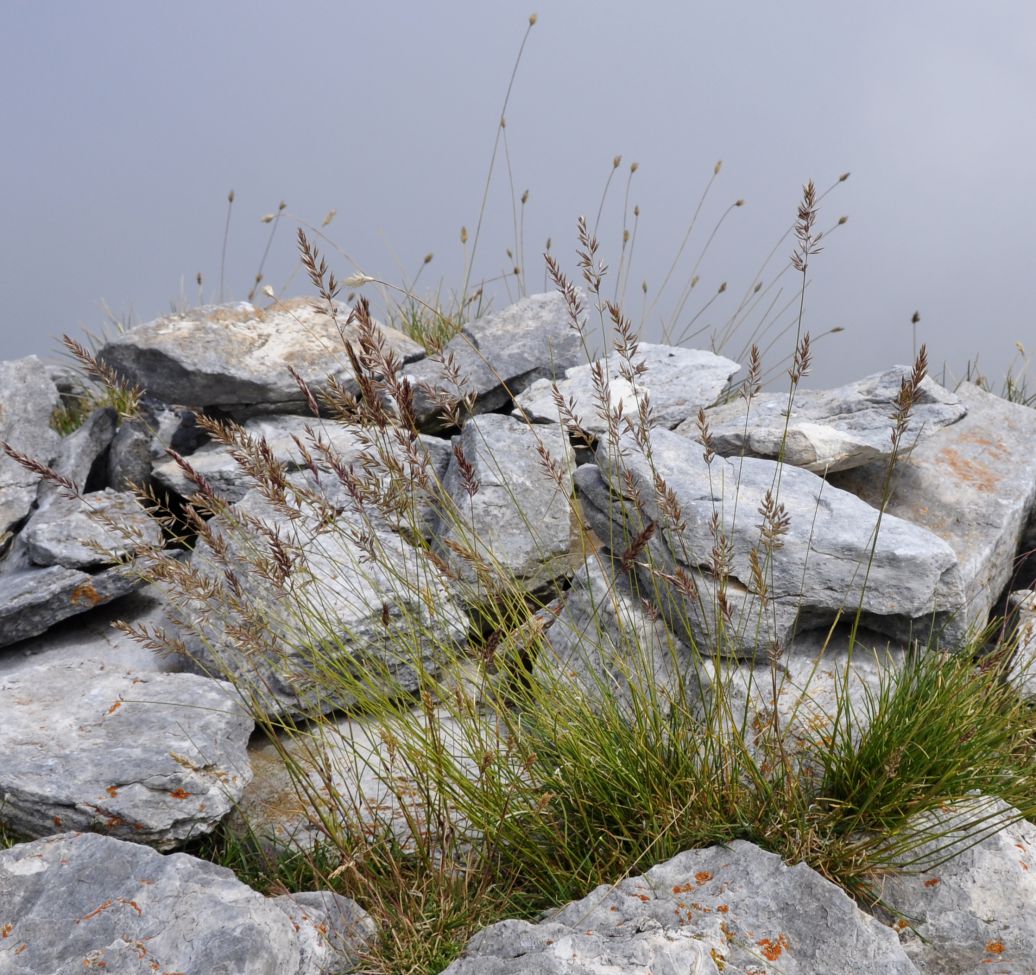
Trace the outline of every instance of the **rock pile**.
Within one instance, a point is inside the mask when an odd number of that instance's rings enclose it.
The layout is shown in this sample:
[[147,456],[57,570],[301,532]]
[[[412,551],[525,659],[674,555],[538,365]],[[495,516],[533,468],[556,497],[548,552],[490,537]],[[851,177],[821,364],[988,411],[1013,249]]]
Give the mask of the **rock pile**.
[[[322,973],[347,970],[377,932],[358,905],[326,892],[265,899],[217,867],[176,851],[232,814],[281,847],[316,840],[305,804],[274,801],[287,787],[268,742],[252,741],[251,703],[288,719],[349,710],[353,696],[328,696],[319,668],[384,680],[387,694],[416,688],[416,674],[463,658],[501,584],[544,601],[546,645],[532,672],[563,674],[588,693],[628,694],[632,679],[706,700],[717,679],[733,681],[749,714],[776,708],[791,721],[830,721],[838,688],[862,699],[900,666],[912,641],[957,651],[1003,600],[1036,533],[1036,413],[966,384],[952,393],[926,378],[904,437],[909,449],[886,479],[893,401],[908,370],[900,367],[836,390],[742,400],[728,395],[739,365],[709,352],[643,344],[630,372],[613,355],[596,370],[586,364],[560,295],[537,295],[469,324],[435,358],[402,333],[377,326],[411,393],[419,431],[372,431],[350,421],[314,415],[293,370],[313,394],[361,392],[344,351],[357,327],[302,298],[259,309],[247,304],[205,307],[132,328],[100,350],[101,359],[144,392],[140,413],[128,419],[100,406],[64,437],[51,420],[77,391],[75,378],[32,357],[0,366],[0,523],[0,824],[22,841],[0,852],[0,971],[224,971]],[[479,934],[449,972],[663,973],[778,970],[786,973],[1036,971],[1036,891],[1028,872],[1036,832],[1024,821],[985,838],[929,876],[890,879],[884,896],[889,915],[871,916],[805,865],[792,867],[746,842],[688,852],[531,923],[507,920]],[[154,490],[177,512],[199,490],[215,512],[186,547],[136,499],[134,483]],[[1033,695],[1036,603],[1030,590],[1012,596],[1022,620],[1012,674],[1023,694]],[[370,774],[339,777],[341,789],[378,791],[379,731],[337,714]],[[185,595],[143,581],[161,545],[197,586]],[[161,656],[108,625],[118,618],[143,634],[168,626],[184,656]],[[233,446],[212,441],[196,421],[201,416],[239,420],[242,432]],[[79,486],[77,500],[11,455],[21,453]],[[614,669],[629,641],[649,650],[645,674]],[[853,654],[832,624],[859,612],[863,628]],[[779,699],[752,674],[779,656]],[[458,430],[441,413],[442,401],[468,393]]]

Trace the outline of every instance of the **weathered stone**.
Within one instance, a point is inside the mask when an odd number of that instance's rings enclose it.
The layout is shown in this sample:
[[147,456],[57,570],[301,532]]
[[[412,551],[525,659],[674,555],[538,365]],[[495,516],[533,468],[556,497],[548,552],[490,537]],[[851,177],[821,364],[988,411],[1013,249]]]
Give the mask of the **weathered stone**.
[[[364,479],[370,473],[377,474],[380,482],[388,486],[389,478],[384,459],[402,465],[405,474],[413,473],[407,463],[408,438],[404,431],[391,429],[384,432],[380,447],[371,447],[359,428],[337,421],[287,415],[251,418],[242,424],[245,434],[257,442],[264,440],[275,461],[288,472],[309,469],[295,438],[306,447],[318,469],[324,473],[325,489],[333,491],[336,477],[327,475],[335,461]],[[202,475],[217,492],[228,501],[239,501],[256,483],[232,457],[230,448],[211,441],[187,458],[192,468]],[[427,473],[432,482],[439,482],[445,473],[450,455],[449,445],[444,440],[420,434],[413,446],[419,454],[427,458]],[[197,486],[174,460],[168,458],[155,465],[153,473],[158,483],[184,497],[197,492]],[[425,523],[431,519],[433,502],[430,493],[417,490],[414,496],[418,522]],[[326,454],[316,447],[317,442],[327,445],[330,451]],[[384,457],[379,456],[379,450],[385,450]]]
[[[623,415],[637,423],[640,402],[647,393],[655,425],[672,429],[699,410],[714,403],[740,368],[736,362],[708,351],[641,343],[633,365],[647,370],[632,384],[620,375],[621,359],[613,352],[607,364],[610,392],[610,405],[613,410],[621,404]],[[594,387],[592,366],[585,363],[565,370],[565,378],[556,384],[566,403],[572,403],[579,430],[599,436],[607,432],[608,423],[600,414],[600,397]],[[516,405],[535,422],[557,421],[561,418],[553,397],[552,381],[539,380],[516,398]]]
[[614,567],[605,552],[587,554],[585,563],[577,572],[559,614],[546,633],[546,642],[536,661],[536,675],[542,680],[574,685],[591,700],[611,699],[622,709],[660,707],[666,710],[674,703],[696,710],[700,707],[701,688],[698,683],[698,659],[671,633],[658,615],[637,594],[627,575]]
[[[743,398],[706,410],[714,450],[721,455],[777,458],[784,444],[784,462],[821,474],[848,469],[890,457],[893,414],[902,382],[911,374],[910,368],[900,366],[832,390],[797,390],[789,417],[787,393],[759,393],[748,402]],[[961,419],[968,410],[958,397],[926,377],[922,383],[902,442],[907,446]],[[677,432],[697,440],[700,434],[696,420],[691,419],[677,427]]]
[[[501,414],[488,414],[470,419],[454,443],[461,456],[453,456],[443,480],[444,510],[435,533],[435,548],[454,573],[469,586],[476,586],[489,575],[516,582],[533,592],[572,570],[573,519],[571,500],[574,455],[561,425],[535,426]],[[539,450],[545,450],[554,463],[560,483],[545,469]],[[486,597],[481,587],[471,598]],[[470,470],[465,476],[461,458]]]
[[1013,637],[1017,644],[1009,666],[1008,677],[1024,698],[1030,701],[1036,699],[1036,590],[1018,590],[1009,596],[1009,607],[1014,616],[1015,627]]
[[78,669],[50,666],[24,670],[0,680],[0,792],[0,819],[19,835],[35,837],[72,830],[94,830],[168,850],[210,830],[225,816],[251,776],[245,751],[252,724],[229,685],[192,674],[147,674],[93,673],[86,682]]
[[[963,605],[963,585],[952,548],[926,529],[886,514],[874,541],[878,512],[852,495],[834,488],[814,473],[790,466],[779,471],[776,462],[753,458],[704,460],[700,446],[669,430],[653,430],[651,437],[651,462],[625,439],[626,455],[618,464],[604,445],[597,451],[599,470],[580,468],[575,477],[590,524],[614,553],[619,555],[650,523],[656,528],[645,549],[654,559],[653,567],[638,559],[637,568],[645,592],[661,592],[658,607],[672,630],[703,651],[767,658],[775,642],[785,647],[796,625],[802,630],[831,623],[839,613],[861,612],[865,625],[896,638],[926,637],[931,627],[942,628]],[[727,613],[717,612],[723,601],[706,575],[712,568],[716,543],[711,522],[715,514],[721,536],[729,541]],[[788,519],[771,554],[764,552],[761,510],[770,491]],[[660,476],[680,508],[683,524],[676,527],[660,505],[655,475]],[[752,568],[753,551],[762,567],[767,603],[763,607],[760,580]],[[623,469],[631,475],[644,510],[629,497]]]
[[139,588],[141,582],[132,572],[116,566],[93,574],[62,566],[51,566],[43,568],[33,568],[0,576],[0,647],[41,634],[53,625],[67,618],[90,610]]
[[[306,401],[288,370],[293,367],[316,392],[326,387],[329,374],[354,395],[359,389],[344,345],[358,336],[356,324],[348,325],[349,309],[339,308],[338,323],[311,299],[298,297],[261,310],[246,302],[200,307],[185,313],[168,316],[127,330],[106,344],[97,356],[128,380],[143,387],[152,396],[167,403],[244,409],[255,404],[308,413]],[[419,359],[425,352],[418,344],[394,329],[379,327],[389,349],[405,362]]]
[[154,436],[151,428],[146,420],[138,418],[124,420],[119,426],[110,445],[106,474],[108,484],[117,491],[131,490],[133,485],[145,485],[151,472],[152,464],[152,447]]
[[[61,437],[50,425],[53,414],[61,405],[60,394],[40,359],[34,355],[21,359],[0,362],[0,444],[7,443],[13,448],[44,464],[52,464],[60,452]],[[41,475],[28,470],[0,449],[0,545],[6,533],[27,515],[35,502]]]
[[[53,467],[58,473],[74,482],[82,492],[105,486],[92,484],[92,474],[99,459],[109,447],[116,430],[117,415],[114,409],[104,408],[92,411],[78,428],[62,439]],[[39,486],[38,500],[41,505],[62,492],[62,486],[44,479]]]
[[170,672],[182,669],[182,661],[173,655],[159,655],[113,627],[114,620],[122,620],[138,626],[161,627],[166,623],[161,598],[155,587],[147,586],[82,615],[57,624],[42,635],[22,641],[0,654],[0,678],[15,676],[21,671],[45,665],[79,669],[84,680],[89,680],[92,673],[100,671],[133,672]]
[[872,702],[879,700],[883,688],[892,688],[906,661],[906,648],[891,644],[861,628],[853,642],[846,626],[831,631],[824,629],[797,634],[784,654],[772,664],[709,660],[699,662],[705,696],[700,716],[711,728],[741,735],[752,757],[762,766],[776,762],[774,733],[778,735],[783,753],[792,759],[799,781],[820,788],[824,769],[817,753],[829,748],[833,740],[857,744],[870,725]]
[[84,833],[67,833],[0,851],[0,928],[6,933],[0,943],[0,970],[21,975],[62,975],[95,969],[125,975],[154,975],[158,973],[247,973],[251,975],[323,975],[352,970],[358,954],[377,935],[374,923],[353,901],[323,892],[268,899],[244,885],[230,870],[182,853],[164,856],[151,849],[104,836]]
[[431,429],[442,426],[441,407],[429,390],[436,390],[457,401],[470,392],[476,397],[471,411],[476,414],[498,410],[538,379],[560,377],[565,369],[584,360],[579,335],[572,329],[565,300],[558,292],[528,296],[500,312],[487,315],[467,325],[444,347],[444,356],[454,360],[463,384],[459,387],[452,382],[442,362],[428,357],[408,366],[402,371],[414,388],[414,408],[420,424]]
[[[446,797],[431,797],[432,808],[426,802],[428,779],[417,776],[402,743],[416,743],[433,733],[456,764],[474,783],[478,777],[478,760],[470,754],[475,743],[459,722],[442,708],[433,712],[434,726],[430,734],[427,716],[416,711],[408,715],[406,727],[364,718],[343,719],[281,735],[278,741],[255,742],[248,751],[253,776],[224,827],[233,834],[256,838],[273,854],[307,852],[327,840],[321,822],[333,821],[368,838],[391,836],[407,852],[435,843],[435,824],[427,818],[438,802],[446,803]],[[483,744],[493,739],[489,723],[477,740]],[[458,835],[463,823],[456,811],[451,822]],[[393,740],[398,744],[390,750],[385,741]]]
[[[416,689],[418,667],[434,671],[439,659],[465,640],[469,621],[447,590],[445,577],[430,557],[395,533],[344,507],[331,525],[308,513],[293,522],[253,490],[210,525],[228,547],[225,559],[218,557],[207,543],[199,542],[191,559],[192,572],[215,583],[217,590],[204,599],[196,596],[175,607],[182,621],[193,621],[192,631],[183,634],[188,651],[207,672],[229,677],[273,713],[316,713],[354,705],[357,691],[349,686],[348,675],[384,684],[384,690],[402,693]],[[287,575],[277,582],[275,568],[259,567],[277,556],[252,525],[234,525],[243,516],[263,524],[283,540],[294,561]],[[229,567],[241,591],[235,597],[224,570]],[[330,671],[339,675],[334,681],[320,677]]]
[[920,842],[903,857],[912,863],[903,872],[884,875],[878,891],[909,956],[923,975],[974,975],[978,972],[1008,975],[1032,971],[1036,952],[1036,828],[1002,800],[976,796],[935,814],[916,817],[911,826]]
[[[1008,402],[965,382],[956,392],[969,413],[964,419],[923,439],[908,456],[900,460],[892,477],[888,512],[930,530],[945,541],[957,555],[967,604],[958,613],[958,627],[984,627],[989,613],[1011,577],[1024,528],[1036,509],[1036,410]],[[837,475],[831,482],[875,505],[880,504],[885,471],[880,463]]]
[[443,975],[516,975],[535,972],[544,975],[680,975],[690,972],[780,972],[784,975],[859,975],[864,972],[891,975],[916,975],[917,970],[891,930],[860,910],[846,894],[803,864],[788,868],[777,856],[739,839],[729,845],[684,852],[639,876],[599,887],[586,897],[553,912],[537,924],[505,920],[472,937],[461,958],[446,969]]
[[40,566],[60,565],[69,568],[91,568],[112,564],[151,547],[161,547],[162,533],[159,524],[138,503],[133,494],[105,489],[76,498],[58,494],[30,518],[22,533],[31,562]]

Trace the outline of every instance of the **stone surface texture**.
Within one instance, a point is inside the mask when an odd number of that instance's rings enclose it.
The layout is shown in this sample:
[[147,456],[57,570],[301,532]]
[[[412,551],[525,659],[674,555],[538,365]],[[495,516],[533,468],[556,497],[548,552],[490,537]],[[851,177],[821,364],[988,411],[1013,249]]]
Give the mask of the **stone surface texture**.
[[372,920],[354,903],[331,893],[268,899],[237,880],[232,871],[181,853],[164,856],[148,848],[99,835],[69,832],[0,852],[0,971],[21,975],[71,975],[93,970],[130,975],[193,973],[212,975],[331,975],[353,969],[359,953],[376,935]]
[[85,494],[79,499],[63,495],[55,496],[32,516],[22,532],[28,556],[32,563],[42,566],[58,565],[75,569],[89,569],[113,564],[153,546],[161,546],[162,536],[160,525],[137,502],[134,494],[106,489]]
[[210,830],[227,814],[251,776],[245,750],[252,726],[231,686],[190,674],[147,674],[95,673],[86,682],[80,669],[52,667],[27,669],[0,679],[0,768],[0,818],[18,835],[34,837],[72,830],[93,830],[167,850]]
[[[967,608],[958,614],[960,626],[984,626],[986,616],[1005,588],[1014,570],[1014,559],[1036,503],[1036,410],[1006,401],[969,383],[963,383],[956,394],[969,412],[964,419],[921,440],[908,456],[900,461],[893,474],[888,512],[930,530],[949,545],[958,558]],[[879,465],[870,465],[836,476],[833,483],[873,504],[880,503],[884,472]]]
[[565,369],[582,361],[584,357],[579,337],[572,328],[564,299],[556,292],[528,296],[498,313],[492,313],[467,324],[444,348],[443,357],[454,360],[463,384],[459,388],[451,379],[441,360],[427,358],[407,366],[403,372],[414,389],[414,403],[419,422],[431,429],[442,426],[441,408],[432,389],[456,401],[469,393],[475,396],[472,412],[476,414],[498,410],[538,379],[560,377]]
[[[619,374],[623,361],[613,352],[606,367],[610,390],[610,406],[613,411],[621,405],[624,416],[636,421],[645,392],[650,403],[653,420],[656,425],[671,428],[696,415],[699,408],[712,406],[741,367],[736,362],[708,351],[640,342],[633,366],[644,371],[633,384]],[[577,418],[577,428],[597,436],[607,432],[608,423],[600,414],[599,396],[594,388],[592,366],[586,363],[566,369],[564,379],[557,382],[558,390]],[[516,399],[517,406],[534,422],[559,421],[560,417],[550,380],[538,380]]]
[[[785,465],[777,488],[777,462],[753,458],[704,460],[701,447],[669,430],[654,430],[651,435],[651,463],[640,450],[630,447],[620,463],[604,445],[597,450],[600,477],[590,471],[576,479],[588,502],[587,515],[598,534],[613,551],[621,552],[649,522],[658,527],[648,546],[662,572],[711,570],[716,542],[711,522],[715,513],[721,535],[729,541],[729,578],[758,598],[762,591],[750,565],[752,551],[767,566],[764,577],[769,605],[787,610],[775,623],[773,612],[747,614],[741,630],[731,633],[737,654],[764,655],[775,639],[784,645],[797,618],[800,629],[830,623],[840,611],[853,613],[860,606],[867,625],[898,638],[945,623],[964,605],[964,593],[956,556],[948,544],[928,530],[896,516],[883,516],[876,542],[872,541],[879,512],[846,491],[838,490],[813,473]],[[715,620],[701,610],[708,600],[685,596],[666,578],[651,579],[649,571],[644,590],[651,591],[659,584],[673,593],[672,604],[682,608],[694,641],[702,648],[716,644]],[[790,521],[768,561],[761,542],[762,504],[771,490]],[[655,476],[660,476],[680,506],[683,526],[673,525],[660,506]],[[624,472],[628,470],[640,495],[642,510],[630,496]]]
[[[437,551],[457,577],[473,586],[484,572],[495,577],[513,578],[531,591],[571,572],[573,524],[571,501],[574,454],[560,425],[534,427],[505,415],[488,414],[471,418],[454,442],[455,451],[442,483],[447,500],[434,534]],[[545,450],[556,465],[560,483],[546,471],[539,450]],[[470,475],[466,480],[462,464],[470,465]]]
[[[139,325],[110,340],[100,351],[98,357],[153,397],[168,403],[199,406],[246,407],[256,404],[293,406],[297,411],[308,411],[303,396],[288,370],[293,367],[315,391],[325,387],[328,375],[334,375],[348,391],[359,392],[343,343],[357,336],[357,325],[346,325],[350,310],[341,307],[336,320],[313,299],[296,298],[261,309],[246,302],[202,307]],[[422,347],[396,330],[381,328],[388,347],[406,362],[424,356]]]
[[[45,464],[52,464],[58,456],[62,438],[50,425],[52,415],[61,405],[60,393],[41,360],[34,355],[22,359],[0,361],[0,443],[9,443],[11,447]],[[29,513],[36,497],[41,475],[27,470],[0,449],[0,539]]]
[[921,838],[932,837],[910,852],[909,859],[922,858],[933,864],[952,855],[948,861],[926,868],[921,864],[907,872],[887,876],[879,889],[883,902],[893,913],[893,926],[898,929],[905,948],[922,975],[1011,975],[1036,970],[1036,827],[1003,801],[975,797],[939,813],[916,818],[913,825]]
[[446,969],[444,975],[517,975],[531,972],[571,975],[681,975],[688,972],[780,972],[785,975],[860,975],[865,972],[887,975],[914,975],[918,971],[891,930],[860,910],[845,893],[802,864],[789,868],[776,856],[740,839],[728,845],[686,852],[639,875],[600,888],[548,916],[538,924],[512,920],[491,926],[471,939],[461,958]]
[[[53,467],[58,473],[74,482],[80,491],[89,491],[94,487],[90,483],[94,467],[110,445],[115,434],[117,419],[116,411],[111,408],[100,408],[92,411],[78,428],[62,439]],[[60,485],[44,480],[39,485],[38,500],[41,505],[64,490]]]
[[[785,462],[821,474],[848,469],[887,458],[891,452],[891,436],[896,399],[903,381],[911,375],[911,369],[903,366],[830,390],[797,390],[789,416],[786,393],[765,393],[754,396],[750,402],[741,397],[705,411],[715,451],[724,457],[741,455],[777,459],[783,442]],[[940,428],[958,422],[968,411],[960,398],[926,377],[923,381],[904,436],[904,444],[912,445]],[[676,431],[697,440],[700,430],[693,418],[678,426]]]

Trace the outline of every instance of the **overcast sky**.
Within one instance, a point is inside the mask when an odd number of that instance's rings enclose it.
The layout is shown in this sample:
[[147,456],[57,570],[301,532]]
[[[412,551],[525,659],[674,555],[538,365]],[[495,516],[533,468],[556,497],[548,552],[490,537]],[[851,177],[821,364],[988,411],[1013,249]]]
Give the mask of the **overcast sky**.
[[[409,2],[50,0],[0,0],[0,173],[2,177],[0,359],[55,351],[57,335],[102,329],[105,303],[118,318],[144,322],[197,295],[195,274],[203,273],[205,301],[218,299],[227,192],[235,190],[223,289],[226,300],[243,298],[251,287],[271,228],[259,219],[286,201],[263,280],[285,295],[310,290],[294,268],[297,219],[318,226],[330,209],[338,214],[326,231],[354,263],[328,245],[326,257],[340,278],[359,271],[395,282],[413,278],[427,252],[435,254],[416,286],[425,298],[441,285],[443,299],[464,283],[461,225],[473,236],[505,91],[530,12],[537,12],[506,112],[507,146],[515,197],[529,190],[528,203],[513,206],[506,158],[498,158],[475,264],[475,279],[511,268],[518,209],[528,291],[542,291],[544,243],[573,271],[578,215],[595,220],[614,155],[622,154],[598,229],[611,294],[622,259],[627,311],[639,322],[647,281],[648,336],[658,337],[663,320],[676,329],[726,326],[774,245],[793,222],[803,183],[812,178],[822,190],[852,171],[821,204],[820,228],[849,215],[811,264],[804,325],[815,334],[843,327],[817,346],[813,384],[845,381],[911,359],[913,311],[936,372],[945,364],[958,376],[973,356],[997,384],[1023,341],[1036,352],[1033,287],[1036,252],[1036,5],[1029,0],[984,4],[954,2],[624,2],[616,0]],[[764,272],[765,295],[724,350],[736,355],[772,300],[781,308],[799,284],[785,267],[793,242],[785,240]],[[718,159],[724,162],[666,292],[659,291]],[[676,315],[693,266],[722,213],[739,197],[747,202],[727,215],[698,269],[699,283]],[[621,250],[626,180],[635,161],[625,220],[640,206],[631,267]]]

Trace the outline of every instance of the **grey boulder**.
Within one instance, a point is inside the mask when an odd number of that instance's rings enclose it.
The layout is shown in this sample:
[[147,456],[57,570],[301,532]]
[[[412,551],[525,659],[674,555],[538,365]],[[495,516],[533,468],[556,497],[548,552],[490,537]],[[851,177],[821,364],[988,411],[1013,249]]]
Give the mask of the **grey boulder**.
[[[50,465],[57,459],[61,445],[61,437],[51,426],[52,416],[61,405],[60,393],[42,361],[36,355],[25,358],[0,362],[0,444],[6,443],[35,460]],[[36,498],[41,475],[28,470],[0,449],[0,547],[6,534],[29,513]]]
[[34,837],[72,830],[95,830],[166,850],[211,830],[229,811],[251,776],[245,751],[252,724],[229,685],[192,674],[159,674],[93,673],[86,682],[78,668],[38,667],[0,678],[0,751],[5,757],[0,769],[0,818],[17,834]]
[[119,566],[91,573],[78,569],[55,565],[40,568],[34,567],[0,576],[0,647],[39,635],[60,621],[91,610],[140,587],[141,582],[131,571]]
[[55,496],[32,516],[22,532],[28,557],[32,563],[41,566],[61,565],[67,568],[88,569],[112,564],[150,548],[162,546],[162,533],[159,524],[138,503],[133,494],[105,489],[76,498],[61,494]]
[[[513,581],[532,592],[572,571],[573,514],[571,500],[574,454],[560,425],[533,426],[509,416],[488,414],[471,418],[454,442],[455,451],[443,480],[444,504],[435,533],[435,549],[457,577],[470,587],[489,577]],[[557,480],[545,469],[540,451],[544,451],[555,466]],[[462,464],[470,465],[467,480]]]
[[470,394],[475,398],[471,412],[476,414],[498,410],[538,379],[560,377],[567,368],[583,360],[582,346],[578,335],[571,325],[565,299],[558,293],[544,293],[527,297],[499,312],[490,314],[466,325],[443,349],[443,357],[453,360],[460,374],[461,384],[454,383],[441,359],[430,357],[405,366],[404,375],[414,390],[414,406],[418,422],[424,427],[432,429],[443,426],[439,397],[457,401]]
[[[885,514],[876,538],[878,511],[851,494],[833,487],[817,475],[799,468],[783,467],[777,488],[778,463],[754,458],[731,460],[717,457],[708,465],[699,446],[671,431],[655,429],[650,436],[651,461],[625,438],[626,456],[618,460],[604,444],[597,450],[598,470],[577,471],[577,484],[588,503],[584,509],[597,533],[616,555],[651,523],[657,530],[646,546],[656,565],[637,562],[645,591],[667,593],[658,607],[678,636],[687,631],[689,640],[704,650],[724,643],[733,655],[767,657],[775,641],[785,647],[795,627],[805,629],[830,623],[839,614],[860,611],[866,625],[896,638],[925,637],[931,627],[943,628],[964,605],[964,586],[953,549],[935,534],[904,519]],[[716,567],[713,516],[728,550],[719,557],[728,563],[728,605],[742,607],[728,626],[716,615],[720,599],[710,578]],[[762,539],[763,507],[768,491],[783,508],[787,528],[768,557]],[[680,509],[682,524],[674,524],[658,494],[663,483]],[[761,582],[752,568],[752,552],[766,568]],[[679,585],[681,572],[690,583]]]
[[71,975],[96,970],[129,975],[200,973],[211,975],[325,975],[352,970],[361,951],[377,936],[374,922],[352,901],[325,891],[267,899],[239,881],[230,870],[182,853],[167,855],[109,837],[83,833],[66,833],[0,852],[0,903],[3,907],[0,971],[30,975]]
[[1009,608],[1015,615],[1015,628],[1013,636],[1016,644],[1009,666],[1008,677],[1021,694],[1028,700],[1036,699],[1036,590],[1018,590],[1009,596]]
[[779,857],[739,839],[729,845],[684,852],[638,876],[607,885],[549,915],[538,924],[505,920],[472,937],[461,958],[446,969],[443,975],[613,975],[684,975],[689,972],[780,972],[784,975],[855,975],[880,971],[884,975],[916,975],[917,970],[891,930],[860,910],[845,893],[803,864],[788,868]]
[[[613,411],[622,406],[622,415],[636,422],[640,404],[646,397],[650,403],[653,421],[658,426],[672,428],[696,414],[698,409],[714,403],[741,367],[734,361],[705,350],[688,349],[642,342],[632,365],[645,370],[632,384],[620,375],[621,360],[614,352],[606,364],[606,374],[609,380],[610,407]],[[557,390],[575,415],[577,429],[600,436],[608,430],[608,423],[601,413],[600,395],[594,386],[592,366],[586,363],[566,369],[564,379],[557,382]],[[516,398],[516,405],[534,422],[557,421],[562,418],[555,402],[552,381],[544,379],[536,382]]]
[[[923,439],[898,463],[892,477],[887,512],[925,528],[944,540],[957,556],[966,605],[960,608],[955,625],[960,629],[985,626],[989,612],[1009,582],[1025,529],[1036,509],[1036,410],[1006,401],[967,382],[956,391],[968,413],[964,419]],[[880,504],[885,470],[879,463],[834,476],[833,483],[874,505]]]
[[[349,308],[338,308],[337,321],[313,299],[296,298],[261,309],[246,302],[204,306],[133,327],[107,343],[99,352],[100,359],[162,402],[243,409],[256,405],[307,412],[306,400],[288,370],[293,367],[316,392],[324,388],[331,374],[354,395],[359,391],[344,344],[357,337],[357,325],[348,325]],[[396,330],[378,326],[388,348],[406,362],[419,358],[425,353],[419,345]]]
[[[778,457],[784,443],[784,462],[821,474],[847,469],[886,459],[890,454],[894,411],[901,384],[910,374],[910,368],[901,366],[834,389],[796,391],[789,415],[788,394],[764,393],[747,400],[742,397],[705,411],[715,451],[724,456]],[[911,445],[940,428],[958,422],[968,411],[959,398],[927,377],[922,382],[904,436],[904,445]],[[700,435],[697,423],[692,419],[677,427],[677,432],[695,439]]]
[[909,956],[923,975],[964,975],[1032,972],[1036,954],[1036,827],[1003,801],[986,797],[972,797],[935,814],[915,817],[912,823],[919,844],[906,855],[903,871],[885,876],[878,891]]
[[[77,429],[63,438],[53,466],[58,473],[74,482],[81,492],[92,490],[94,486],[90,483],[95,466],[110,445],[116,429],[117,419],[116,411],[111,408],[101,408],[91,412]],[[44,480],[40,485],[38,499],[41,505],[62,492],[62,487],[54,482]]]

